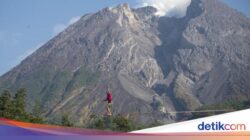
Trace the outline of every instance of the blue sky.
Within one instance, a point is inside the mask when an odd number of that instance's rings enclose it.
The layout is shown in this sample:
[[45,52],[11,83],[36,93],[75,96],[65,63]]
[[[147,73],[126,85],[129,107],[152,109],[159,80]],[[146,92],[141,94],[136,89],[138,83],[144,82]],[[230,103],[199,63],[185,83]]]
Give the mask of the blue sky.
[[[138,2],[135,0],[71,0],[0,0],[0,76],[18,64],[27,56],[31,54],[35,50],[54,36],[60,31],[81,16],[87,13],[92,13],[97,11],[105,7],[110,6],[115,6],[121,3],[129,3],[131,7],[138,5]],[[223,0],[232,7],[233,7],[244,13],[250,18],[250,0]]]

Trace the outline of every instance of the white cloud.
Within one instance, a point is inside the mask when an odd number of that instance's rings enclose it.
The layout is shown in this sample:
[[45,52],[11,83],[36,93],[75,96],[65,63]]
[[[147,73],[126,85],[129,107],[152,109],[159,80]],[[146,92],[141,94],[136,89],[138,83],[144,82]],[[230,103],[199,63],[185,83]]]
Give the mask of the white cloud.
[[148,6],[152,6],[156,8],[158,10],[156,14],[156,15],[161,16],[175,17],[179,18],[184,16],[186,15],[187,7],[190,5],[191,1],[192,0],[138,0],[139,4],[140,2],[140,7]]
[[68,25],[70,25],[78,21],[81,17],[82,16],[75,16],[77,17],[73,17],[69,20]]
[[53,35],[56,35],[61,32],[65,29],[66,29],[67,26],[63,24],[58,24],[54,26],[53,31]]
[[53,31],[53,35],[56,35],[64,30],[70,25],[78,21],[81,17],[79,16],[74,16],[76,17],[72,17],[68,22],[69,23],[63,24],[61,23],[54,26]]

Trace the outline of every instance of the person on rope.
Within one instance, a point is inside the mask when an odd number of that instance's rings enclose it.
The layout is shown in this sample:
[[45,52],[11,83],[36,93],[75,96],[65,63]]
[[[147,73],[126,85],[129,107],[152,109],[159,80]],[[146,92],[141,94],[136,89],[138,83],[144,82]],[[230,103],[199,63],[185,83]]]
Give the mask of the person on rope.
[[108,116],[112,116],[112,109],[111,111],[112,103],[112,93],[108,87],[108,90],[106,92],[106,99],[103,101],[107,101],[106,110],[106,115]]

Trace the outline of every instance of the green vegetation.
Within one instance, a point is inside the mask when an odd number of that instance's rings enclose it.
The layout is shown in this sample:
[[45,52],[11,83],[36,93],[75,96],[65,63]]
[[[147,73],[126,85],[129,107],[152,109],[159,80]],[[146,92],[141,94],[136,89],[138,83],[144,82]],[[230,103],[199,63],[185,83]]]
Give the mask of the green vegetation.
[[229,101],[227,102],[216,104],[211,105],[202,107],[201,109],[211,109],[209,110],[214,109],[220,110],[224,109],[233,110],[237,110],[246,109],[250,107],[250,101]]
[[[19,89],[13,97],[11,93],[7,90],[6,90],[1,94],[0,99],[0,117],[16,120],[25,122],[40,123],[47,123],[44,118],[40,117],[42,116],[42,110],[40,104],[40,102],[36,101],[31,113],[30,113],[25,110],[26,106],[26,90],[24,89]],[[125,132],[144,128],[144,126],[140,125],[125,117],[121,115],[119,115],[112,117],[104,117],[100,118],[94,115],[91,116],[92,120],[88,128],[98,129],[103,130],[122,131]],[[68,115],[64,114],[61,119],[61,123],[57,124],[58,125],[67,126],[72,128],[73,124],[69,119]]]
[[113,130],[120,131],[130,131],[136,129],[136,127],[134,123],[128,119],[122,116],[122,115],[118,115],[114,117],[112,121],[113,126]]
[[[41,117],[43,112],[41,107],[41,103],[38,101],[36,101],[31,113],[30,113],[25,110],[26,106],[26,90],[24,89],[19,89],[12,98],[10,91],[6,90],[1,94],[0,99],[0,118],[6,118],[19,121],[35,123],[46,124],[48,123],[45,119]],[[119,115],[112,117],[104,117],[100,118],[94,115],[91,116],[92,121],[88,127],[89,128],[104,130],[121,131],[125,132],[145,128],[145,126],[137,123],[121,115]],[[73,123],[70,121],[68,115],[64,114],[61,118],[61,122],[55,124],[58,125],[66,126],[70,127],[74,127]],[[52,124],[54,122],[52,122],[48,124]],[[149,127],[151,126],[146,126]]]
[[[12,95],[9,90],[4,90],[0,97],[0,118],[6,118],[19,121],[28,122],[34,123],[47,124],[47,123],[44,118],[41,117],[43,112],[41,107],[41,103],[38,101],[36,101],[31,113],[30,113],[25,110],[26,106],[26,90],[24,88],[17,90],[13,98]],[[61,123],[56,125],[69,126],[73,126],[73,125],[69,120],[68,116],[67,115],[63,115],[62,118]]]
[[47,87],[46,85],[44,89],[41,93],[42,97],[37,97],[34,99],[40,98],[47,105],[53,104],[53,103],[58,101],[62,96],[62,92],[63,94],[65,90],[65,88],[72,77],[71,73],[65,70],[59,72],[54,76],[53,80],[49,81]]
[[69,121],[68,115],[64,115],[62,116],[61,125],[71,127],[74,125]]
[[109,116],[99,117],[95,116],[97,115],[93,115],[89,118],[91,118],[91,122],[88,127],[88,128],[95,129],[104,130],[108,130],[124,132],[128,132],[130,131],[143,129],[158,126],[163,124],[156,121],[150,124],[147,124],[147,125],[136,122],[135,121],[125,117],[120,114],[118,114],[118,115],[110,117]]
[[5,90],[1,96],[0,97],[0,117],[2,117],[20,121],[36,123],[42,123],[44,122],[43,119],[38,116],[35,116],[30,113],[26,112],[25,107],[26,109],[26,90],[24,89],[19,89],[14,96],[13,98],[12,95],[8,90]]
[[70,82],[71,77],[71,73],[67,71],[60,71],[62,72],[58,72],[55,76],[51,82],[47,92],[51,93],[55,93],[62,92],[64,91],[66,86],[67,86],[68,82],[69,80]]
[[100,73],[98,72],[93,72],[89,70],[84,67],[82,67],[77,71],[75,72],[73,77],[66,90],[67,91],[73,91],[71,90],[76,89],[84,85],[89,86],[87,85],[92,85],[96,83],[97,83],[98,80],[100,76]]
[[9,88],[9,86],[12,90],[16,90],[20,87],[23,87],[34,93],[30,95],[35,97],[33,97],[33,99],[37,99],[36,95],[37,96],[41,95],[39,93],[43,91],[44,90],[44,86],[48,84],[48,82],[52,81],[55,74],[56,73],[52,66],[43,66],[43,68],[41,69],[35,69],[28,74],[27,74],[22,77],[18,77],[15,85],[7,86],[2,88]]
[[97,117],[94,115],[93,114],[92,119],[93,119],[91,124],[88,127],[88,128],[104,130],[108,130],[117,131],[126,132],[130,131],[135,130],[138,128],[138,124],[137,126],[136,123],[129,119],[124,117],[125,116],[119,115],[111,117],[107,116],[103,117]]
[[[80,90],[83,87],[90,87],[94,85],[98,82],[100,76],[100,72],[96,71],[92,71],[84,66],[80,67],[77,71],[73,72],[67,69],[55,69],[55,67],[51,65],[47,65],[34,69],[27,74],[27,73],[20,77],[16,77],[15,84],[13,85],[10,80],[0,81],[0,93],[5,89],[10,89],[11,92],[15,92],[18,88],[23,87],[27,89],[29,94],[29,99],[33,99],[28,102],[30,105],[34,105],[36,100],[40,100],[40,102],[43,102],[43,108],[47,110],[53,104],[59,102],[62,98],[66,98],[70,96],[70,94],[76,90]],[[32,106],[27,106],[27,110],[32,110]],[[32,92],[32,94],[29,93]]]
[[[41,107],[41,103],[38,101],[36,101],[31,113],[26,111],[26,89],[18,89],[15,94],[11,94],[11,92],[7,90],[4,90],[0,97],[0,117],[26,122],[39,123],[48,123],[45,119],[41,117],[43,112]],[[111,117],[106,116],[102,117],[99,117],[95,115],[91,115],[90,118],[89,125],[86,127],[88,128],[104,130],[118,131],[125,132],[142,129],[157,126],[162,124],[157,121],[153,123],[148,125],[140,124],[119,114]],[[198,118],[208,116],[219,114],[232,111],[250,108],[250,101],[231,101],[227,102],[200,107],[197,111],[202,111],[211,110],[208,112],[198,112],[192,113],[190,119]],[[70,121],[69,116],[66,114],[61,117],[61,121],[58,125],[66,126],[70,127],[74,127],[73,123]],[[222,110],[220,111],[210,111],[212,110]],[[49,123],[51,124],[54,122]]]
[[222,110],[220,111],[214,111],[198,113],[193,113],[193,114],[191,119],[203,117],[209,116],[216,115],[223,113],[239,110],[250,108],[250,101],[230,101],[226,102],[217,104],[215,104],[204,106],[200,107],[202,108],[197,109],[197,111],[208,110]]

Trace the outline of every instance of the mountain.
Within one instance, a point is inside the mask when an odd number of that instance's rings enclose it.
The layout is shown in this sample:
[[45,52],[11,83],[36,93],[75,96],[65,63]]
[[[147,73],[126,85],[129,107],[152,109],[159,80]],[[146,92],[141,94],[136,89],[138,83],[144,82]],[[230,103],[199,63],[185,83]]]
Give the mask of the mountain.
[[106,8],[96,13],[85,15],[78,21],[49,41],[10,71],[0,77],[0,92],[4,89],[15,90],[24,86],[28,91],[28,109],[31,109],[35,102],[39,101],[45,111],[44,115],[51,121],[60,121],[61,114],[68,114],[70,119],[77,125],[87,124],[91,114],[103,115],[105,111],[105,105],[103,101],[107,87],[112,89],[114,101],[113,106],[114,114],[122,114],[142,122],[151,122],[158,120],[166,123],[170,123],[185,117],[172,112],[183,110],[194,110],[205,105],[209,105],[234,100],[241,101],[250,99],[250,21],[247,17],[217,0],[192,0],[185,17],[181,18],[158,17],[154,15],[157,10],[152,7],[145,7],[136,9],[130,8],[126,3],[113,8]]

